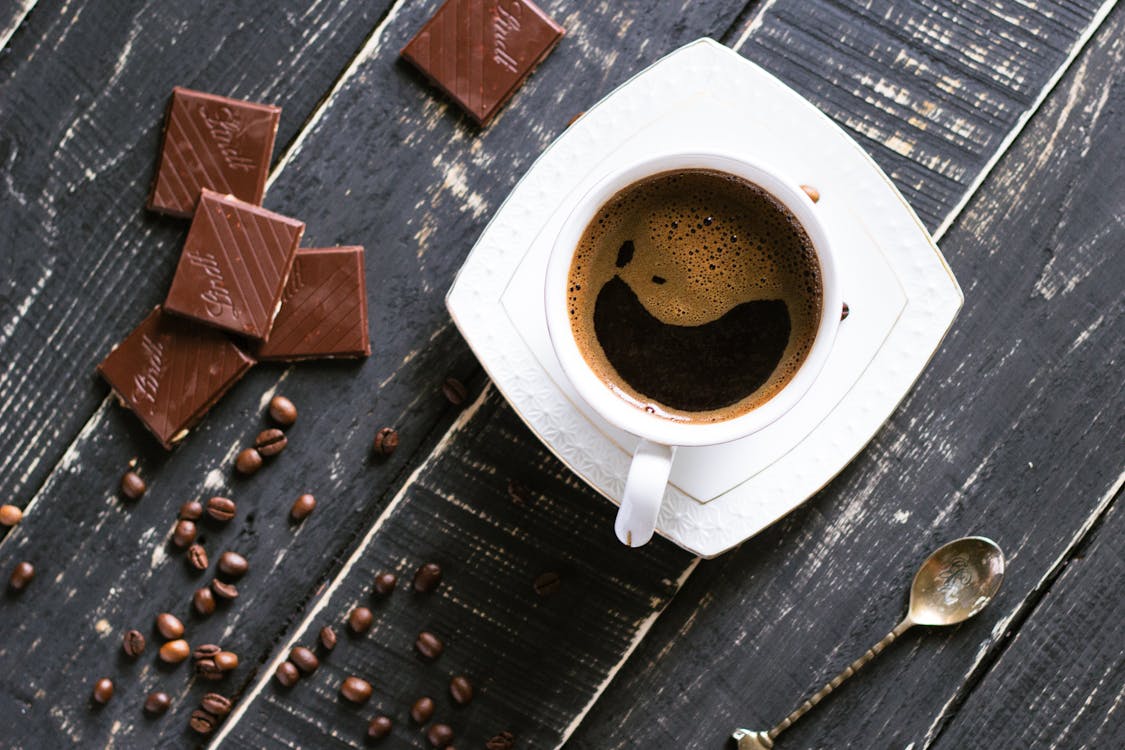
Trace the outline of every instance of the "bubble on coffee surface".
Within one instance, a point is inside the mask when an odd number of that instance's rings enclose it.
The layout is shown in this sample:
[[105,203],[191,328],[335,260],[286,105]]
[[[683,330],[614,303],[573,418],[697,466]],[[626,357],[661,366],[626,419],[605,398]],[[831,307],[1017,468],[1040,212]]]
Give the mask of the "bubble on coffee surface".
[[[822,281],[812,242],[794,215],[764,190],[738,177],[708,170],[684,170],[657,175],[631,185],[609,200],[598,212],[582,236],[571,265],[568,296],[572,327],[584,356],[605,381],[643,409],[652,406],[664,416],[691,421],[717,421],[739,415],[767,401],[791,379],[806,358],[820,320]],[[681,402],[694,405],[690,410],[659,402],[632,383],[621,383],[620,373],[608,362],[595,326],[594,313],[601,292],[612,289],[617,300],[624,300],[620,288],[608,283],[617,278],[625,283],[649,315],[666,326],[667,338],[654,329],[655,347],[667,342],[672,357],[687,333],[681,328],[711,326],[746,303],[771,300],[784,302],[788,323],[785,347],[765,379],[754,390],[729,403],[697,408],[699,399],[685,395]],[[700,369],[699,378],[715,376],[706,372],[707,362],[679,362],[682,370]],[[746,310],[737,311],[743,326],[757,320]],[[601,315],[602,339],[608,338],[608,317]]]

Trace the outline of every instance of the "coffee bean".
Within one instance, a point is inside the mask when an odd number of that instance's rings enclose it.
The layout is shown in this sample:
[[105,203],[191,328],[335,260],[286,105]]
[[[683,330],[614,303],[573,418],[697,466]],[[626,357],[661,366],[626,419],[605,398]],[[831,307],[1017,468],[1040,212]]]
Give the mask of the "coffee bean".
[[820,198],[820,194],[817,188],[809,185],[800,185],[801,189],[806,193],[813,203],[817,203]]
[[561,578],[557,572],[545,572],[534,579],[533,586],[535,593],[542,597],[548,597],[558,592],[561,586]]
[[393,592],[397,582],[397,578],[396,574],[389,572],[381,572],[374,578],[374,589],[378,595],[385,596]]
[[224,678],[225,672],[216,663],[213,659],[208,658],[195,661],[195,670],[197,674],[205,679],[212,681],[217,681]]
[[226,522],[232,520],[236,513],[236,506],[235,502],[227,498],[215,496],[209,499],[206,505],[206,512],[212,518],[219,521]]
[[515,743],[515,739],[513,733],[506,731],[502,731],[485,742],[486,750],[513,750]]
[[348,624],[353,633],[358,634],[366,633],[372,626],[374,619],[374,614],[368,607],[355,607],[349,614],[348,619]]
[[303,646],[296,646],[291,649],[289,658],[291,662],[297,666],[303,674],[312,674],[319,666],[319,661],[315,654],[309,649]]
[[147,488],[145,481],[135,471],[129,470],[121,477],[120,488],[122,493],[128,500],[138,500],[143,496]]
[[224,717],[230,713],[232,706],[231,701],[223,695],[212,692],[204,695],[201,701],[201,708],[211,714],[219,718]]
[[191,651],[190,645],[183,638],[169,641],[162,645],[159,651],[159,655],[160,659],[169,664],[178,664],[190,657]]
[[467,396],[467,389],[459,380],[453,377],[448,377],[444,382],[442,387],[443,393],[448,401],[455,406],[461,405],[465,400]]
[[275,672],[275,678],[279,684],[285,687],[292,687],[300,678],[300,674],[297,668],[293,663],[287,661],[280,664]]
[[296,408],[292,401],[283,396],[274,396],[271,400],[269,406],[269,415],[276,423],[282,426],[289,426],[295,423],[297,419],[298,413]]
[[393,728],[393,723],[391,719],[383,714],[374,718],[369,722],[367,730],[367,736],[372,739],[379,740],[389,736]]
[[416,572],[413,581],[413,586],[416,591],[423,593],[427,593],[434,590],[439,584],[442,578],[442,570],[439,564],[430,562],[420,566]]
[[439,723],[435,723],[427,730],[427,738],[431,745],[436,748],[445,748],[452,742],[454,735],[452,728],[445,724]]
[[197,528],[193,521],[181,519],[177,522],[173,532],[172,540],[175,545],[180,548],[184,548],[192,544],[196,538],[197,534]]
[[399,439],[399,435],[395,429],[388,427],[382,427],[376,434],[373,445],[374,451],[377,455],[388,457],[392,455],[398,447]]
[[155,626],[158,632],[167,640],[174,640],[180,638],[184,634],[185,630],[183,623],[176,617],[169,613],[159,613],[155,621]]
[[144,711],[150,715],[157,716],[166,713],[171,706],[172,700],[168,693],[161,691],[152,691],[146,698],[144,704]]
[[198,614],[205,616],[212,614],[215,610],[216,606],[216,602],[214,596],[209,588],[202,588],[195,591],[193,595],[193,605]]
[[104,705],[113,697],[115,689],[113,681],[108,678],[101,678],[95,684],[92,693],[93,700],[97,703]]
[[209,565],[208,557],[205,548],[199,544],[193,544],[188,548],[187,555],[187,561],[192,568],[198,571],[203,571],[207,569]]
[[299,496],[294,502],[289,513],[295,521],[301,521],[312,513],[317,504],[315,497],[311,494],[306,493]]
[[216,644],[204,644],[197,647],[193,653],[194,660],[214,659],[215,656],[223,650]]
[[355,676],[348,676],[341,685],[340,690],[340,694],[346,699],[354,703],[361,704],[365,702],[371,697],[373,690],[372,685],[367,681]]
[[26,588],[35,576],[35,568],[30,562],[22,561],[16,565],[11,574],[9,580],[9,588],[14,592],[21,592]]
[[452,698],[458,705],[465,705],[472,701],[474,693],[472,684],[466,676],[462,675],[457,675],[450,679],[449,689]]
[[202,516],[204,511],[203,504],[196,500],[188,500],[180,506],[178,517],[181,519],[193,521],[199,520]]
[[211,581],[211,589],[215,596],[225,600],[232,600],[237,598],[239,594],[235,585],[221,581],[218,578]]
[[189,726],[195,731],[200,734],[210,734],[215,728],[217,721],[212,715],[202,709],[197,709],[192,712],[189,722]]
[[23,519],[23,512],[19,507],[9,504],[5,504],[0,507],[0,525],[7,527],[11,527],[17,525]]
[[410,710],[410,714],[413,720],[419,724],[424,724],[432,717],[435,707],[434,702],[430,697],[424,696],[415,701]]
[[287,445],[287,438],[284,432],[275,428],[270,428],[259,433],[255,440],[255,448],[262,457],[271,457],[276,455],[283,451]]
[[517,506],[524,506],[530,501],[531,497],[530,490],[516,479],[510,479],[508,485],[508,493],[511,500]]
[[427,631],[423,631],[416,637],[415,647],[420,654],[426,658],[432,660],[438,658],[442,653],[444,649],[444,644],[437,636]]
[[228,672],[237,668],[239,664],[239,658],[234,652],[226,651],[222,651],[214,657],[215,664],[223,671]]
[[138,630],[132,629],[125,632],[123,639],[123,649],[126,654],[131,657],[136,657],[143,653],[146,647],[146,640],[143,634]]
[[337,641],[337,636],[334,629],[328,626],[323,626],[319,632],[319,641],[325,650],[331,651],[335,648]]
[[238,472],[248,476],[257,472],[263,466],[263,459],[259,451],[254,448],[246,448],[237,454],[235,462],[235,466]]
[[225,551],[220,556],[218,563],[218,567],[219,571],[228,576],[237,578],[243,576],[248,570],[248,562],[246,558],[236,552],[230,551]]
[[850,313],[850,307],[846,302],[842,304],[842,308],[840,320],[843,320],[849,317]]

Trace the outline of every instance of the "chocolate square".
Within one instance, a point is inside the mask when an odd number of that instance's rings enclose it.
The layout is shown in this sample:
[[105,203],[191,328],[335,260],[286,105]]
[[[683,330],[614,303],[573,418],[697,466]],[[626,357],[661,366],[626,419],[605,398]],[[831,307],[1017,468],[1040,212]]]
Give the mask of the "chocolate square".
[[222,332],[165,313],[158,306],[128,337],[114,348],[98,366],[97,370],[110,385],[120,402],[135,413],[166,449],[170,449],[184,438],[210,408],[253,365],[254,360],[245,354]]
[[447,0],[401,52],[401,56],[413,64],[466,111],[480,125],[487,124],[531,72],[550,53],[565,31],[529,0]]
[[203,187],[234,196],[249,203],[261,205],[281,109],[275,106],[254,103],[176,87],[173,92],[166,116],[162,147],[148,209],[180,217],[191,217]]
[[255,339],[265,339],[280,306],[281,298],[305,225],[301,222],[227,196],[204,189],[186,239],[173,281],[164,305],[166,310]]
[[371,350],[368,332],[363,248],[359,246],[299,249],[282,300],[282,305],[267,340],[256,351],[258,359],[288,361],[323,357],[334,358],[369,356]]

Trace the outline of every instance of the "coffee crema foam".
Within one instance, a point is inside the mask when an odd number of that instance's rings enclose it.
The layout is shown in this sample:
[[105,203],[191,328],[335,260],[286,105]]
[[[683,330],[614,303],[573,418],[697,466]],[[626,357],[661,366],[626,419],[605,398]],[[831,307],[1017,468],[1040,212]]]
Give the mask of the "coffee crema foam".
[[571,264],[568,281],[568,306],[573,333],[585,360],[605,383],[634,405],[677,421],[716,422],[739,416],[767,402],[790,381],[805,360],[819,327],[823,292],[821,272],[811,240],[795,216],[765,190],[741,178],[714,170],[690,169],[661,173],[630,185],[602,206],[584,231]]

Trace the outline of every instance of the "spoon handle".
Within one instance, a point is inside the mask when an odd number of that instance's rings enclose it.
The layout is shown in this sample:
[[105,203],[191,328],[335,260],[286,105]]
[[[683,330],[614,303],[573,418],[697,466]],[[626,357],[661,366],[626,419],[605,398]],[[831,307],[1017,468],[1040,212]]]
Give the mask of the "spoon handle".
[[881,640],[873,646],[791,713],[780,723],[767,733],[769,740],[774,739],[820,702],[829,694],[878,655],[914,624],[910,619],[906,618],[901,622]]

